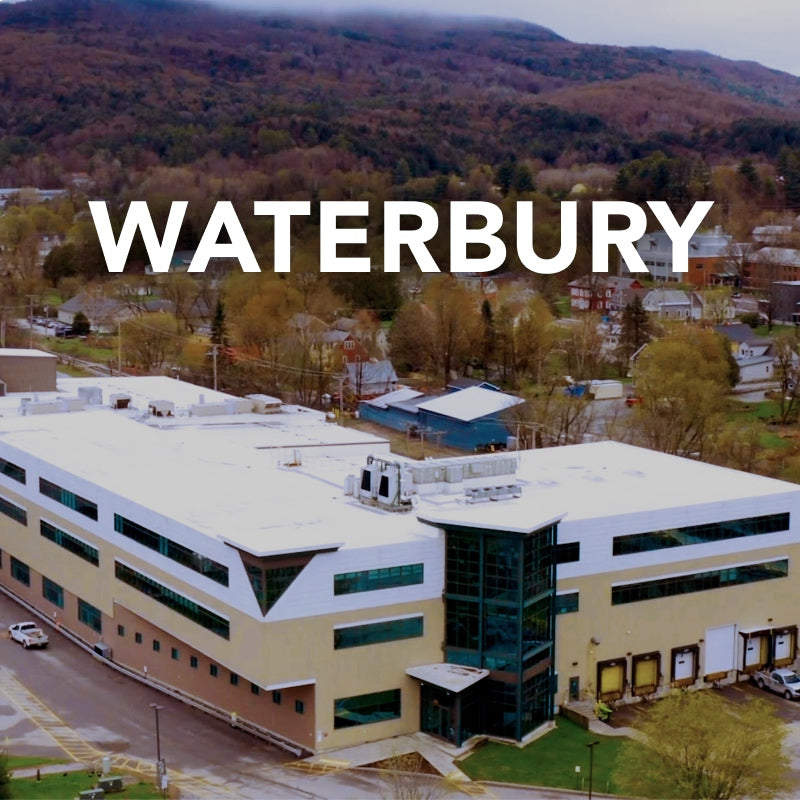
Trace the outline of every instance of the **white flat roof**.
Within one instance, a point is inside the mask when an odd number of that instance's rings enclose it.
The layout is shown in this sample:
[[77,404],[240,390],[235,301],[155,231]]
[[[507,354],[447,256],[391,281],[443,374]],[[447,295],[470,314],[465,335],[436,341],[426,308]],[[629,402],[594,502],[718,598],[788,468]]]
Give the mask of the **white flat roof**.
[[35,349],[13,348],[0,348],[0,357],[25,357],[55,359],[58,357],[54,354]]
[[[101,387],[106,405],[68,413],[20,415],[18,394],[0,398],[0,452],[5,444],[188,528],[259,555],[344,547],[361,547],[439,535],[433,526],[454,525],[529,532],[561,518],[565,522],[671,509],[685,509],[689,520],[692,507],[763,497],[780,497],[800,492],[796,485],[613,442],[604,442],[506,454],[519,460],[516,474],[500,476],[499,481],[521,485],[520,498],[466,504],[460,487],[442,483],[434,494],[420,494],[412,511],[392,514],[365,506],[343,492],[346,477],[359,474],[369,452],[393,460],[386,441],[354,429],[327,423],[324,414],[287,405],[278,414],[228,414],[206,417],[190,417],[185,408],[204,394],[208,404],[230,396],[166,378],[112,378],[60,380],[61,393],[40,393],[40,399],[77,394],[79,385]],[[147,414],[147,399],[166,399],[176,403],[176,417],[157,418]],[[108,395],[123,392],[135,398],[133,410],[113,411],[107,405]]]
[[490,674],[488,669],[444,663],[433,664],[407,668],[405,673],[417,679],[453,692],[458,693],[481,680]]
[[364,401],[366,404],[382,408],[386,408],[388,405],[392,405],[421,397],[423,393],[408,387],[401,387],[393,391],[372,399]]
[[463,421],[470,421],[491,414],[497,413],[507,408],[523,403],[523,399],[501,392],[475,386],[447,394],[418,404],[418,408]]

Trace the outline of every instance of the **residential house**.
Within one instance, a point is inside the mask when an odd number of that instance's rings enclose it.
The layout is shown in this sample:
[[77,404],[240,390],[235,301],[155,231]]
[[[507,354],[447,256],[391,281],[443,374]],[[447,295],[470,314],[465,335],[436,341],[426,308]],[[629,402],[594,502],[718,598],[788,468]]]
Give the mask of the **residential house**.
[[132,317],[134,313],[130,306],[118,299],[110,297],[94,292],[86,291],[74,296],[59,306],[57,314],[58,321],[71,326],[77,313],[83,313],[89,320],[92,330],[99,332],[110,332],[115,330],[117,322]]
[[385,359],[389,352],[389,345],[387,333],[377,318],[365,313],[362,318],[342,317],[335,319],[331,326],[331,330],[341,331],[350,334],[364,349],[371,358]]
[[345,366],[344,377],[344,391],[359,400],[386,394],[393,391],[397,388],[398,376],[389,360],[377,361],[347,362]]
[[350,333],[344,331],[331,329],[321,334],[321,344],[324,358],[332,364],[355,364],[370,361],[368,352],[357,338]]
[[739,368],[739,384],[772,381],[775,375],[775,359],[773,349],[773,340],[769,337],[758,337],[749,325],[739,323],[715,325],[714,330],[728,339],[732,353]]
[[698,308],[698,316],[695,316],[693,305],[693,293],[688,293],[681,290],[659,288],[650,290],[643,299],[642,303],[645,310],[661,318],[689,320],[698,318],[700,310]]
[[632,289],[641,289],[642,285],[636,278],[602,275],[595,274],[590,276],[584,276],[572,281],[568,285],[570,296],[570,308],[574,311],[586,311],[595,312],[606,315],[620,310],[624,291]]
[[59,306],[57,314],[58,320],[67,325],[72,325],[76,314],[82,312],[89,320],[91,329],[97,332],[106,333],[115,331],[118,323],[145,313],[174,313],[174,304],[170,301],[159,298],[138,299],[134,302],[121,300],[94,292],[86,291],[75,296]]

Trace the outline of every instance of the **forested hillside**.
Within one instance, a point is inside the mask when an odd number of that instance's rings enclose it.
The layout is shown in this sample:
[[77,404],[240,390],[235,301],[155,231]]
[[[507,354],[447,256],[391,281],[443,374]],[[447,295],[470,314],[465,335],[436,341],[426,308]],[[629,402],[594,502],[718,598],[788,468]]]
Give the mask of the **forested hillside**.
[[545,166],[597,162],[617,165],[662,149],[670,155],[737,158],[749,155],[774,159],[783,146],[800,146],[800,79],[750,63],[732,62],[703,53],[574,44],[537,25],[496,20],[419,19],[409,16],[382,17],[306,18],[219,11],[207,5],[159,0],[35,0],[0,7],[0,185],[60,186],[64,172],[91,171],[104,156],[134,170],[154,165],[190,165],[210,157],[225,160],[230,171],[258,164],[277,153],[323,145],[346,158],[377,169],[408,171],[408,178],[445,174],[465,175],[474,165],[533,158]]

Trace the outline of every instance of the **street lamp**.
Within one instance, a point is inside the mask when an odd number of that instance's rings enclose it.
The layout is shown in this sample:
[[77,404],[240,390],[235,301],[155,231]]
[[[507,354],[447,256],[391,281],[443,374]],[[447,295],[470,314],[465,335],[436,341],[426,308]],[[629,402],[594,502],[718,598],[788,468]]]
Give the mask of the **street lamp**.
[[588,793],[589,800],[591,800],[592,796],[593,782],[593,771],[594,751],[594,747],[599,744],[600,744],[599,739],[591,742],[586,745],[589,749],[590,753],[589,778],[588,783],[589,784]]
[[155,715],[156,735],[157,753],[157,759],[160,763],[161,759],[160,734],[159,721],[159,712],[163,707],[155,703],[149,703],[150,707],[153,708]]
[[167,787],[166,770],[166,765],[161,756],[159,717],[159,712],[163,707],[155,703],[149,703],[150,707],[153,708],[155,716],[157,756],[156,774],[157,784],[157,788],[161,791],[163,797]]

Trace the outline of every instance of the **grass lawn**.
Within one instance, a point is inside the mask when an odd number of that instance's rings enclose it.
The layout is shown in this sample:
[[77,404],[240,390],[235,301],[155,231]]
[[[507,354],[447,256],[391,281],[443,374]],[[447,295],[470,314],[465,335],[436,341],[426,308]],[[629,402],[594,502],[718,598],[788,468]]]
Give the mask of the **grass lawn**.
[[116,363],[118,356],[116,336],[103,337],[105,338],[92,337],[86,340],[76,339],[66,339],[54,337],[39,337],[39,342],[53,352],[66,356],[71,356],[104,364],[111,362]]
[[570,295],[565,296],[559,296],[557,300],[553,303],[557,316],[560,318],[567,318],[571,316]]
[[777,334],[788,331],[795,331],[795,326],[783,324],[773,324],[771,329],[765,324],[756,327],[753,331],[755,336],[764,338],[777,335]]
[[763,448],[770,448],[778,450],[784,450],[792,447],[792,442],[785,439],[776,433],[768,432],[759,437],[759,445]]
[[[586,745],[593,741],[601,742],[594,750],[593,789],[598,792],[614,792],[616,788],[611,776],[623,738],[596,736],[565,717],[558,716],[556,729],[521,749],[513,746],[490,742],[460,763],[459,767],[471,778],[477,780],[486,780],[588,790],[589,758],[589,749]],[[581,772],[576,775],[575,766],[581,766]]]
[[58,759],[36,756],[18,756],[8,755],[7,760],[9,769],[20,769],[29,767],[33,767],[56,763],[63,763],[65,759]]
[[[93,788],[96,784],[97,778],[89,775],[82,771],[63,774],[43,776],[39,782],[34,779],[14,779],[11,784],[11,796],[15,799],[56,800],[77,797],[81,791]],[[161,797],[161,793],[156,789],[155,784],[139,782],[125,787],[123,791],[108,796],[122,800],[154,800]]]
[[780,405],[778,401],[772,400],[766,400],[758,402],[751,402],[745,403],[738,400],[732,400],[729,406],[730,412],[729,417],[730,421],[753,420],[763,420],[778,419],[780,416]]

